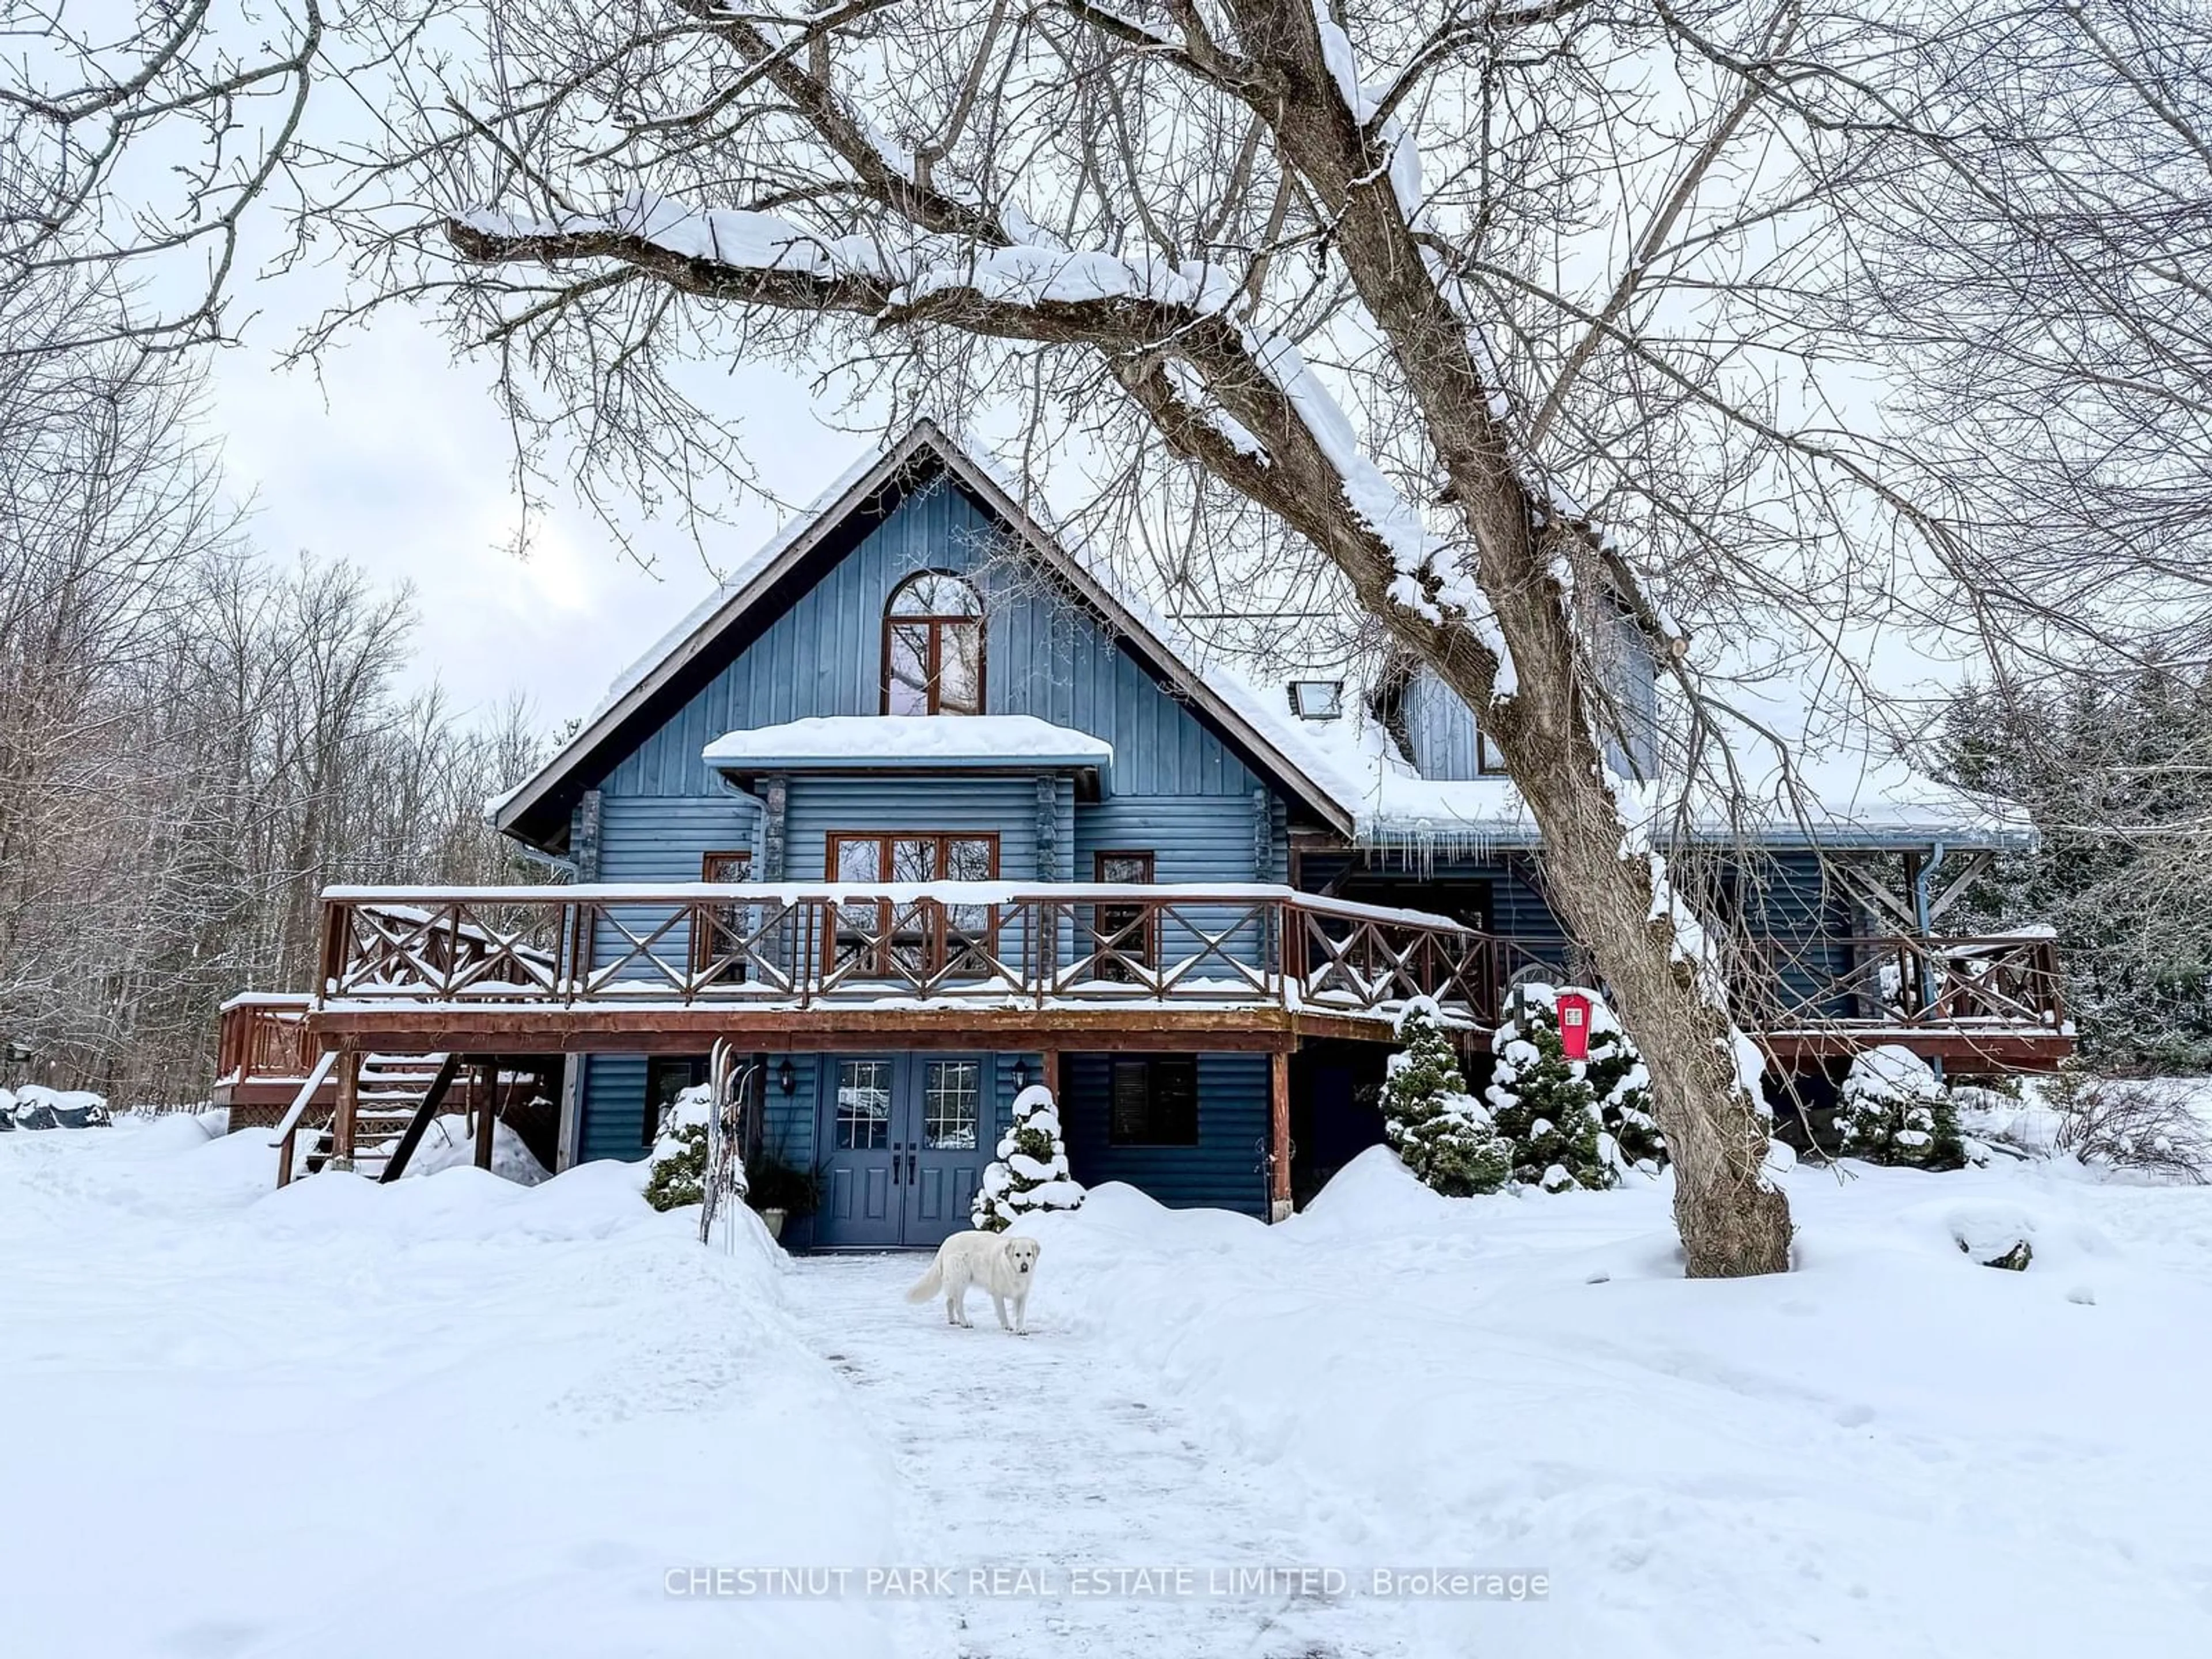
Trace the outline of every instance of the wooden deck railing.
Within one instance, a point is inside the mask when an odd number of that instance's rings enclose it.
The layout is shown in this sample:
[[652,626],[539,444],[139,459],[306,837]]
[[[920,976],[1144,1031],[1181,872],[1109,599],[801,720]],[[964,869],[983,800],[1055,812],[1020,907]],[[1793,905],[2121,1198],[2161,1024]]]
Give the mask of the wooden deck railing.
[[1760,965],[1745,999],[1746,1009],[1765,1030],[1813,1029],[1838,1025],[1894,1028],[1901,1031],[1996,1028],[2063,1031],[2068,1018],[2055,940],[2046,933],[2027,933],[1916,939],[1894,936],[1827,938],[1800,942],[1760,941],[1753,955]]
[[217,1080],[228,1083],[248,1078],[280,1079],[304,1078],[313,1067],[319,1050],[307,1030],[306,1017],[313,999],[306,994],[254,994],[235,997],[223,1006],[219,1015]]
[[[1263,1008],[1386,1018],[1422,996],[1462,1022],[1494,1023],[1516,978],[1566,976],[1565,941],[1486,935],[1439,916],[1344,901],[1280,887],[972,883],[927,885],[760,884],[402,890],[341,888],[326,891],[319,1006],[448,1005],[477,1008],[880,1006]],[[2047,936],[1830,939],[1753,943],[1732,975],[1740,1017],[1764,1032],[1982,1031],[2063,1034],[2066,1018],[2055,945]]]
[[1463,1014],[1492,1006],[1517,955],[1511,944],[1441,918],[1261,886],[1129,886],[970,883],[920,886],[767,885],[452,890],[440,893],[337,888],[326,893],[321,1001],[355,1004],[771,1006],[784,1008],[891,1000],[1042,1007],[1060,1004],[1256,1006],[1386,1015],[1419,996]]

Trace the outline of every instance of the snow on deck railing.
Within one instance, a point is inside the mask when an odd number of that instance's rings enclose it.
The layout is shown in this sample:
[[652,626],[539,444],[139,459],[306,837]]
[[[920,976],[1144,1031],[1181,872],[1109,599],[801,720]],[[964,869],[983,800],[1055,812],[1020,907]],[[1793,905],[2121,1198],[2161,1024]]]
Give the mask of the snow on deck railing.
[[940,902],[951,906],[1052,902],[1109,904],[1159,899],[1187,903],[1242,903],[1270,900],[1348,919],[1402,923],[1472,934],[1478,931],[1443,915],[1337,898],[1278,884],[1242,883],[1180,884],[947,880],[920,883],[852,883],[830,881],[459,886],[412,888],[333,884],[322,891],[325,902],[378,907],[419,918],[455,903],[471,907],[574,902],[630,904],[705,900],[723,903],[794,903],[814,899],[836,903]]
[[[640,1017],[670,1009],[1153,1008],[1267,1010],[1389,1019],[1416,997],[1433,1000],[1455,1024],[1494,1024],[1516,978],[1561,978],[1568,942],[1488,935],[1439,915],[1303,892],[1279,884],[1157,884],[1000,881],[876,884],[819,882],[328,889],[318,1005],[453,1010],[620,1009]],[[1753,1030],[2027,1029],[2062,1034],[2067,1028],[2055,948],[2049,939],[2028,934],[1978,939],[1758,940],[1729,975],[1731,997]]]
[[806,1007],[823,1001],[880,1006],[887,997],[1006,1006],[1176,1005],[1390,1014],[1417,996],[1462,1011],[1489,1002],[1504,961],[1501,942],[1443,916],[1313,895],[1276,884],[1187,884],[946,881],[919,884],[785,883],[427,889],[337,887],[326,890],[322,1001],[635,1006],[649,1001]]

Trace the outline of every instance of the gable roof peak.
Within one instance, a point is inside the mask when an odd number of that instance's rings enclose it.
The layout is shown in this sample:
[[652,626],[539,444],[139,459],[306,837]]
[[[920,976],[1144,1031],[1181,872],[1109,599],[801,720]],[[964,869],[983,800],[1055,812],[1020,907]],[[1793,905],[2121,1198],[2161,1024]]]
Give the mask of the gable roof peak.
[[940,471],[1013,532],[1029,553],[1057,574],[1103,618],[1119,641],[1224,729],[1255,766],[1332,826],[1350,834],[1361,793],[1305,752],[1263,695],[1230,675],[1204,674],[1163,619],[1064,544],[1057,531],[1022,501],[1019,484],[927,416],[916,420],[902,436],[861,457],[805,509],[763,544],[617,680],[576,732],[524,783],[489,805],[490,817],[500,831],[540,848],[558,845],[565,835],[568,805],[580,790],[577,775],[615,746],[776,585],[864,514],[889,507],[885,493],[902,482],[916,485]]

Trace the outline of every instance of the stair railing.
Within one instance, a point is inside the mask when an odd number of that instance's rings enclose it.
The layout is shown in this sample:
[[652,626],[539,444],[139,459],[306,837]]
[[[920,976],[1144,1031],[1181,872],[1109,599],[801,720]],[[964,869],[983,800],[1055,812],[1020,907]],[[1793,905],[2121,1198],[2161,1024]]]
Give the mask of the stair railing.
[[324,1051],[277,1126],[270,1145],[279,1151],[276,1185],[280,1188],[289,1184],[294,1173],[296,1138],[305,1117],[313,1106],[318,1091],[331,1074],[339,1056],[336,1050]]

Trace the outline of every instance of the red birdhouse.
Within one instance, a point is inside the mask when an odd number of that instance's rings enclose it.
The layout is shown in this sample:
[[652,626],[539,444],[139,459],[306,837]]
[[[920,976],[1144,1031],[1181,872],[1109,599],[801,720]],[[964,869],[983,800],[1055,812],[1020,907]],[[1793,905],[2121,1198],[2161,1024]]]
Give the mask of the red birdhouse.
[[1586,1060],[1589,1054],[1589,1022],[1593,1006],[1591,999],[1580,993],[1562,993],[1557,999],[1558,1024],[1564,1057],[1570,1060]]

